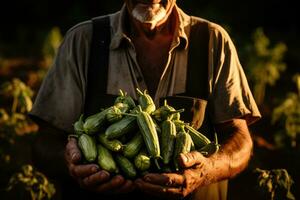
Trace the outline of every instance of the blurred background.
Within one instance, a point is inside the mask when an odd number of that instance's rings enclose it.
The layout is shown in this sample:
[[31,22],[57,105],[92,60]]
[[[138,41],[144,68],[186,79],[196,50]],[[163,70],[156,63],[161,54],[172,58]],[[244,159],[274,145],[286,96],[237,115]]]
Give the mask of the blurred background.
[[[247,169],[229,182],[228,199],[300,199],[300,136],[300,43],[299,8],[294,1],[263,1],[259,0],[245,1],[230,0],[226,1],[216,0],[177,0],[178,4],[186,13],[202,17],[222,25],[228,32],[235,44],[255,98],[263,117],[260,121],[250,127],[254,142],[253,156]],[[38,126],[29,120],[26,113],[30,110],[42,80],[50,67],[57,49],[67,30],[76,24],[96,16],[115,12],[121,8],[123,1],[101,1],[91,0],[81,1],[35,0],[21,1],[11,0],[2,2],[0,16],[0,166],[0,199],[59,199],[59,189],[43,174],[36,167],[32,165],[30,145],[37,133]]]

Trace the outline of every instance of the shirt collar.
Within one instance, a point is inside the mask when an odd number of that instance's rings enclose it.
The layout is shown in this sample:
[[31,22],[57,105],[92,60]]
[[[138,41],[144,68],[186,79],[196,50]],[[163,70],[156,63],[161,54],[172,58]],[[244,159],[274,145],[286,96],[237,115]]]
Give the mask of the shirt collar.
[[[114,50],[115,49],[120,48],[121,45],[123,41],[131,42],[131,40],[126,29],[128,21],[128,12],[125,4],[124,4],[120,11],[115,14],[114,13],[111,17],[111,21],[112,31],[113,34],[110,46],[110,49]],[[176,28],[177,32],[174,35],[173,43],[177,43],[178,46],[183,48],[186,49],[188,45],[187,27],[189,27],[190,23],[190,16],[186,15],[176,4],[173,9],[174,15],[176,18],[176,26],[179,28]]]

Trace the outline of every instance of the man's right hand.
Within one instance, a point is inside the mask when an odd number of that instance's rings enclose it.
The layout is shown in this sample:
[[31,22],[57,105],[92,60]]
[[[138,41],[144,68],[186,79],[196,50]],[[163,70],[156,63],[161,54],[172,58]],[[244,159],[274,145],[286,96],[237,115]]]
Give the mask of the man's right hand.
[[81,158],[81,153],[78,147],[76,138],[70,138],[66,146],[64,154],[69,173],[79,184],[83,188],[90,191],[107,194],[126,193],[133,191],[135,187],[134,183],[130,180],[126,180],[121,175],[117,175],[113,177],[111,177],[110,173],[104,170],[100,170],[98,165],[94,164],[80,164]]

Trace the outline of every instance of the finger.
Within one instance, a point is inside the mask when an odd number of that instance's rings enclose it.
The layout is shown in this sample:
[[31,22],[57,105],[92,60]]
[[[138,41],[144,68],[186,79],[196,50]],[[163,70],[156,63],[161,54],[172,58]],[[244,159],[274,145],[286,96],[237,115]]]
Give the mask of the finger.
[[89,176],[84,178],[83,180],[83,184],[87,186],[95,186],[99,184],[103,183],[109,180],[110,178],[110,174],[106,171],[102,170]]
[[99,185],[93,188],[94,191],[99,192],[110,193],[114,191],[114,189],[121,187],[124,183],[125,179],[122,176],[118,175],[114,177],[109,181],[105,183]]
[[131,192],[136,188],[136,185],[132,182],[134,181],[128,180],[126,180],[124,184],[120,188],[115,190],[115,192],[119,194],[123,194]]
[[75,163],[73,164],[79,163],[79,162],[81,159],[81,153],[79,147],[78,149],[77,140],[74,138],[70,138],[68,141],[67,146],[66,144],[65,155],[66,160],[70,163]]
[[198,164],[202,164],[205,158],[200,152],[196,151],[194,151],[184,154],[180,154],[179,158],[179,162],[182,167],[185,168],[191,167]]
[[99,167],[95,164],[76,165],[72,164],[71,164],[69,168],[70,172],[70,173],[73,177],[80,178],[84,178],[93,174],[99,171]]
[[185,184],[185,178],[183,175],[174,173],[166,173],[160,174],[150,173],[146,175],[145,175],[143,179],[144,180],[150,183],[163,186],[176,187],[177,187],[181,186]]
[[160,197],[169,198],[173,198],[171,199],[177,198],[179,199],[185,197],[186,195],[183,189],[182,188],[170,187],[165,187],[158,185],[153,184],[148,182],[146,182],[141,179],[137,179],[135,182],[136,185],[144,192],[148,194]]

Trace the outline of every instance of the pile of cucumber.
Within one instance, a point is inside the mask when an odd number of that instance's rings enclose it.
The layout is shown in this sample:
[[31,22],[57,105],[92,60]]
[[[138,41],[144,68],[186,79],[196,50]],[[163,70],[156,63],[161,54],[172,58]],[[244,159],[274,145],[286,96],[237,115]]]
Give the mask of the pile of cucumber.
[[193,150],[201,152],[204,156],[208,156],[218,151],[219,147],[215,134],[215,141],[211,142],[206,136],[196,130],[191,126],[180,119],[180,114],[184,109],[177,110],[171,106],[165,101],[163,105],[157,109],[152,99],[145,89],[144,93],[137,88],[138,97],[137,106],[133,98],[120,90],[120,94],[114,101],[112,106],[101,111],[84,119],[83,114],[74,124],[75,135],[78,139],[78,145],[84,157],[86,163],[95,163],[99,164],[100,168],[106,170],[111,173],[121,174],[128,178],[132,179],[147,172],[172,172],[181,170],[178,159],[180,153],[187,153]]

